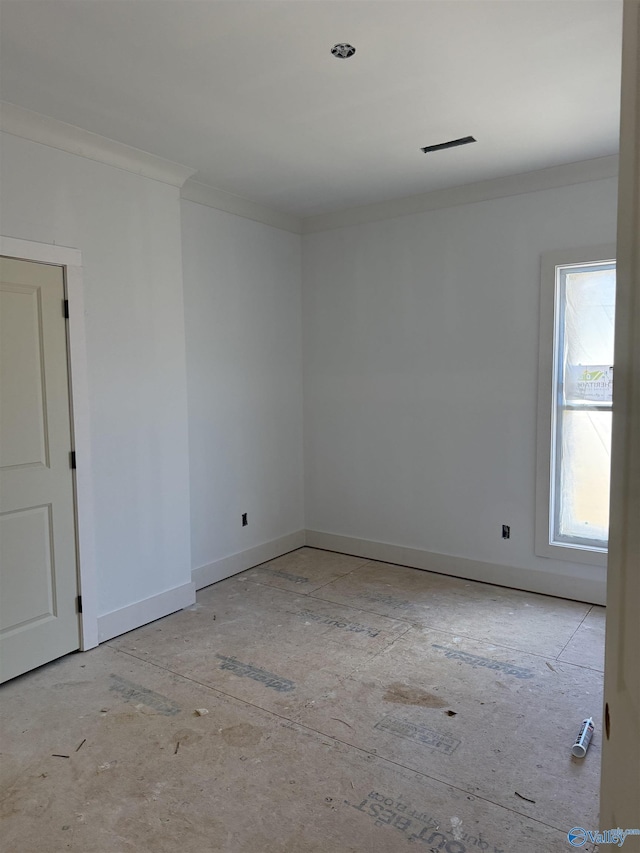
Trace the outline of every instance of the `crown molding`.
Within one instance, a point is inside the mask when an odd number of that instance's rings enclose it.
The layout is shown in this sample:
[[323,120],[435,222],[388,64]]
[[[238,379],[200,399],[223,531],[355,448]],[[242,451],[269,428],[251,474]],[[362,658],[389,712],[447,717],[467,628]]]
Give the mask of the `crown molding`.
[[298,234],[307,234],[415,214],[433,210],[538,191],[618,176],[618,159],[617,154],[430,192],[303,218],[280,212],[256,202],[213,187],[193,179],[196,170],[5,101],[0,101],[0,131],[118,168],[180,188],[181,198]]
[[280,212],[247,199],[213,187],[190,178],[181,189],[181,198],[249,219],[297,234],[302,233],[302,221],[297,217]]
[[80,128],[4,101],[0,103],[0,130],[16,136],[149,178],[174,186],[180,187],[196,170],[93,133]]
[[424,194],[391,200],[308,217],[302,220],[302,233],[307,234],[415,214],[445,208],[598,180],[618,176],[619,155],[611,155],[603,157],[548,168],[429,192]]

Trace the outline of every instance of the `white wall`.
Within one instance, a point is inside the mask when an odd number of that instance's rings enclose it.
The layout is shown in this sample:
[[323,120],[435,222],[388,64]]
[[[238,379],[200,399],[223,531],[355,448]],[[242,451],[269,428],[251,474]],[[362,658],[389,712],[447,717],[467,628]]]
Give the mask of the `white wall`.
[[[330,534],[324,543],[347,549],[355,543],[380,542],[413,550],[390,558],[410,565],[416,554],[444,554],[506,569],[505,578],[515,586],[531,587],[533,575],[603,582],[602,570],[534,556],[535,446],[540,253],[615,240],[616,178],[611,178],[306,235],[302,240],[303,302],[300,236],[179,198],[176,187],[3,133],[0,234],[79,248],[83,256],[100,615],[110,614],[155,596],[172,603],[161,594],[198,580],[200,586],[303,543],[302,529]],[[160,614],[132,609],[109,627],[122,630]],[[511,524],[512,540],[499,538],[502,523]],[[304,490],[303,485],[303,339],[304,343]],[[242,512],[248,512],[249,527],[240,527]]]
[[[189,201],[182,201],[182,225],[191,471],[192,557],[200,586],[230,572],[215,565],[227,557],[303,530],[301,286],[300,236]],[[248,527],[241,527],[241,513],[248,512]],[[300,535],[291,548],[303,543]],[[247,567],[237,563],[234,570]]]
[[188,445],[184,326],[181,259],[179,190],[175,187],[7,134],[2,134],[2,197],[0,234],[23,239],[78,248],[83,259],[97,557],[98,611],[102,615],[191,582],[189,523]]
[[[604,570],[534,556],[536,415],[540,256],[544,251],[615,241],[616,224],[616,178],[611,178],[313,234],[303,237],[303,335],[304,343],[306,520],[308,529],[511,567],[505,574],[516,587],[539,572],[591,579],[604,591]],[[511,525],[511,540],[501,540],[501,524]]]

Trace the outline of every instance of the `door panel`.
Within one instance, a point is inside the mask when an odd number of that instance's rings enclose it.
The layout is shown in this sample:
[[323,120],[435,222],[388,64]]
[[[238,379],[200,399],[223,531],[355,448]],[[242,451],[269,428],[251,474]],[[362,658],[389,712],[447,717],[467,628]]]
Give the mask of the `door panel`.
[[[2,313],[3,359],[6,369],[2,376],[3,382],[2,405],[0,412],[0,467],[5,469],[14,466],[32,464],[47,464],[45,441],[46,434],[42,364],[41,308],[38,287],[22,287],[3,282],[0,294],[0,308]],[[15,375],[12,365],[20,364],[19,377]]]
[[4,258],[0,258],[0,681],[14,677],[79,647],[79,622],[76,610],[77,580],[73,473],[70,466],[71,437],[66,328],[63,312],[64,282],[62,267]]
[[54,564],[52,542],[51,505],[43,507],[36,507],[3,514],[0,518],[0,539],[2,543],[3,579],[2,596],[0,600],[0,624],[4,635],[23,626],[56,616],[54,598]]

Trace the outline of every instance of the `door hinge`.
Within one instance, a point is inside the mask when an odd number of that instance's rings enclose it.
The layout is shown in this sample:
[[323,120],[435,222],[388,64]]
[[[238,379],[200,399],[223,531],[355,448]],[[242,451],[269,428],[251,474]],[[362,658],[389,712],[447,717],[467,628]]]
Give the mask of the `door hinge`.
[[76,452],[71,450],[70,455],[70,465],[71,469],[76,469]]
[[66,319],[70,318],[69,317],[69,300],[64,298],[63,303],[63,317]]
[[76,599],[76,611],[79,615],[83,612],[82,607],[82,596],[78,595]]

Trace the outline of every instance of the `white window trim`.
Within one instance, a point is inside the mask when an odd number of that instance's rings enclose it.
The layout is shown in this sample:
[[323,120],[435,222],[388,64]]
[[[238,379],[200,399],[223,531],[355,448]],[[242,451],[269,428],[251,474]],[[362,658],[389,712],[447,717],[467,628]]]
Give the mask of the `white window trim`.
[[551,468],[553,431],[553,387],[555,374],[554,353],[554,328],[556,309],[556,270],[558,266],[608,261],[616,259],[616,245],[612,243],[589,247],[555,251],[543,254],[541,260],[540,312],[539,339],[537,433],[535,551],[538,556],[603,567],[607,566],[607,553],[605,549],[597,549],[571,544],[563,545],[550,542],[550,514],[552,472]]

